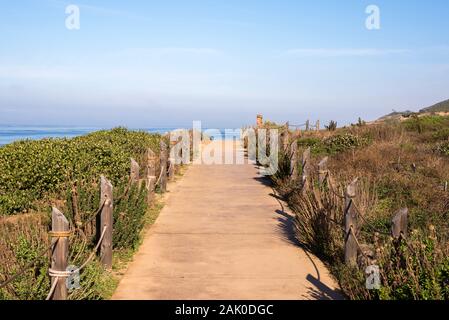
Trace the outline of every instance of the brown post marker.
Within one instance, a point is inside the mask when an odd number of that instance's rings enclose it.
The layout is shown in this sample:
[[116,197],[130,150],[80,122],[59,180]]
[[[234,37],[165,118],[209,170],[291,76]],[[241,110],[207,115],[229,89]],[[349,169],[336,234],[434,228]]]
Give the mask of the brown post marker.
[[303,152],[302,163],[302,177],[303,193],[304,193],[308,190],[309,186],[310,166],[310,162],[311,148],[309,147]]
[[161,192],[166,192],[167,188],[167,166],[168,156],[167,145],[162,141],[161,140],[160,147],[161,152],[160,155],[160,161],[161,173],[160,186]]
[[344,214],[345,222],[345,262],[347,265],[356,266],[357,264],[357,257],[358,247],[356,238],[357,228],[357,211],[353,203],[353,199],[355,198],[358,179],[358,177],[347,186],[345,196],[345,210]]
[[[52,238],[52,243],[54,244],[54,248],[52,252],[51,269],[57,272],[65,272],[68,265],[68,255],[69,247],[68,249],[69,242],[68,238],[70,234],[69,231],[69,223],[65,216],[57,208],[53,207],[52,210],[52,230],[50,234]],[[66,277],[59,277],[58,281],[56,277],[52,276],[51,282],[52,286],[56,280],[58,282],[51,298],[53,300],[67,300],[67,294]]]
[[396,239],[405,238],[407,234],[408,220],[408,208],[401,208],[395,215],[392,220],[392,224],[391,233],[392,237]]
[[157,157],[154,151],[153,151],[149,148],[148,147],[147,154],[147,176],[156,176]]
[[258,116],[257,114],[256,124],[258,128],[261,128],[263,125],[263,117],[260,113]]
[[325,157],[320,161],[318,165],[319,169],[318,168],[319,180],[319,185],[322,186],[323,186],[327,178],[329,173],[328,170],[328,157]]
[[132,158],[131,159],[131,166],[130,175],[131,183],[133,183],[133,184],[138,182],[140,178],[140,167],[138,163]]
[[169,180],[171,180],[173,179],[176,172],[175,164],[175,160],[174,156],[176,156],[177,155],[172,155],[172,151],[175,146],[177,145],[178,141],[170,141],[170,150],[169,165],[168,176]]
[[316,123],[316,131],[320,131],[320,120],[317,120]]
[[298,152],[298,144],[296,138],[291,145],[291,157],[290,168],[291,178],[294,182],[298,177]]
[[100,248],[100,258],[101,262],[106,269],[111,270],[112,268],[112,264],[113,224],[113,186],[102,174],[101,179],[101,204],[103,204],[100,217],[100,226],[99,231],[101,236],[105,227],[106,229]]
[[289,123],[287,122],[284,126],[284,128],[282,136],[282,140],[283,150],[286,151],[288,150],[290,136],[289,138]]

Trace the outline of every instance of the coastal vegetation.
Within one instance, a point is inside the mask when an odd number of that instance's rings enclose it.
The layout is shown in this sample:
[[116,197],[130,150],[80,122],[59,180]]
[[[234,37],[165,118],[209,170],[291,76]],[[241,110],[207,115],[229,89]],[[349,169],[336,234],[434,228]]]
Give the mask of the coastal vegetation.
[[[299,242],[306,248],[321,257],[329,266],[346,296],[351,299],[449,299],[449,192],[448,188],[449,174],[449,116],[430,114],[413,116],[403,121],[386,121],[370,124],[362,123],[330,131],[290,132],[290,143],[297,144],[299,155],[310,147],[312,157],[308,188],[305,193],[301,187],[301,179],[292,179],[292,173],[290,148],[280,151],[280,170],[271,178],[277,192],[289,205],[295,214],[296,235]],[[354,202],[359,212],[357,236],[359,242],[357,267],[349,266],[345,263],[344,246],[346,234],[344,228],[345,196],[346,188],[355,178],[359,178]],[[391,219],[400,208],[408,208],[408,232],[401,240],[391,238]],[[367,290],[365,269],[370,265],[379,265],[381,286],[374,290]],[[318,164],[324,157],[328,157],[328,172],[331,182],[325,185],[318,183]],[[301,164],[297,163],[299,175],[303,174]]]
[[47,139],[36,141],[19,141],[0,148],[0,284],[26,267],[30,267],[13,281],[0,289],[0,299],[17,299],[22,300],[45,299],[50,289],[48,254],[42,254],[50,244],[49,234],[51,206],[57,206],[68,219],[73,233],[70,237],[69,261],[71,265],[79,266],[88,258],[98,240],[97,214],[100,206],[100,175],[105,175],[114,186],[114,232],[113,237],[114,261],[112,273],[105,271],[98,261],[94,260],[81,272],[81,289],[70,292],[69,299],[106,299],[111,296],[117,283],[117,273],[130,258],[140,243],[142,232],[146,225],[153,222],[161,208],[161,203],[158,197],[149,205],[147,201],[147,190],[137,184],[130,185],[130,158],[135,159],[144,169],[148,147],[158,154],[161,140],[166,139],[160,135],[137,131],[131,131],[124,128],[117,128],[112,130],[100,131],[72,139]]

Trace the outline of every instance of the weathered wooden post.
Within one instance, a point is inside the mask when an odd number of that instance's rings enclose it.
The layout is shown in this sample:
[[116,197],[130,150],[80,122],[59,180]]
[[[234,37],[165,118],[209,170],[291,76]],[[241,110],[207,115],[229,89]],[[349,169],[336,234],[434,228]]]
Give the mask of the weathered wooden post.
[[167,188],[167,166],[168,156],[167,145],[162,141],[161,140],[160,147],[160,163],[161,171],[160,188],[161,192],[166,192]]
[[320,120],[317,120],[316,123],[316,130],[317,132],[320,131]]
[[[52,230],[50,233],[54,247],[52,252],[51,269],[56,272],[65,272],[67,268],[68,264],[69,241],[68,237],[70,236],[69,223],[65,216],[57,208],[53,207],[52,210]],[[54,292],[51,298],[53,300],[67,300],[67,294],[66,277],[59,277],[57,281],[57,276],[52,276],[51,284],[53,285],[56,280],[57,282]]]
[[291,180],[294,181],[298,178],[298,143],[296,139],[295,139],[291,145],[291,157],[290,166]]
[[303,152],[302,161],[302,179],[303,193],[304,195],[307,191],[309,187],[310,166],[311,151],[310,147]]
[[310,125],[310,121],[308,120],[307,119],[305,127],[305,131],[309,131]]
[[147,199],[147,204],[151,204],[154,198],[154,192],[156,185],[155,185],[157,180],[156,173],[157,157],[155,153],[149,148],[148,147],[147,154],[147,160],[146,177]]
[[106,230],[100,246],[100,260],[103,265],[106,269],[110,270],[112,269],[112,265],[113,225],[113,187],[111,183],[102,174],[101,179],[101,200],[102,208],[100,216],[100,226],[99,231],[101,236],[105,227],[106,227]]
[[169,180],[173,180],[174,177],[176,172],[175,163],[176,163],[175,158],[176,160],[176,155],[172,152],[173,150],[176,146],[178,142],[179,141],[170,141],[170,154],[169,161],[168,178]]
[[352,266],[357,266],[357,257],[358,247],[356,238],[357,228],[357,211],[353,203],[356,193],[358,177],[347,186],[345,194],[345,210],[344,214],[345,224],[345,264]]
[[321,186],[323,186],[325,183],[329,173],[328,170],[328,157],[324,157],[319,163],[318,166],[319,184]]
[[392,237],[397,240],[401,238],[405,238],[407,234],[408,220],[408,208],[402,208],[395,214],[392,220],[392,224],[391,233]]
[[256,120],[256,124],[258,128],[262,128],[263,126],[263,115],[259,114],[258,113]]
[[140,178],[140,167],[138,163],[132,158],[131,157],[131,162],[130,179],[132,184],[138,183]]
[[283,132],[282,135],[282,143],[284,152],[287,152],[289,144],[290,137],[288,136],[290,135],[289,128],[289,123],[287,122],[284,126]]
[[157,158],[157,156],[154,151],[153,151],[149,148],[148,147],[147,154],[147,164],[146,173],[147,177],[150,176],[156,176]]

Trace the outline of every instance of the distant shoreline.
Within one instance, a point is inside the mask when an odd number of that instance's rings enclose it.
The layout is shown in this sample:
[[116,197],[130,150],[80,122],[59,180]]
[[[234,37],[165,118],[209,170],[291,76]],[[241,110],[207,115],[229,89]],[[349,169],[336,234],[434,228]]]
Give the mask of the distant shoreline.
[[[73,138],[85,135],[94,132],[104,130],[110,130],[114,128],[89,127],[51,126],[18,126],[0,125],[0,147],[15,142],[25,140],[38,140],[48,138]],[[173,130],[180,129],[179,127],[160,127],[158,128],[129,128],[129,130],[144,131],[149,133],[164,134]],[[224,136],[224,129],[218,129]],[[206,131],[208,128],[204,128]]]

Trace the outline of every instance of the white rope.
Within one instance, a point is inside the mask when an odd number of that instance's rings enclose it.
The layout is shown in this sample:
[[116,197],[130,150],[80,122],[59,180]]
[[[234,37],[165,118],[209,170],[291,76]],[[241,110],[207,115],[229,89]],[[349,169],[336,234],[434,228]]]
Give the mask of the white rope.
[[62,278],[66,278],[76,273],[79,273],[92,259],[98,250],[103,240],[105,233],[107,229],[107,225],[103,229],[101,236],[96,246],[86,261],[78,268],[72,271],[65,271],[55,270],[51,268],[49,270],[49,276],[51,277]]
[[53,295],[59,280],[59,277],[56,277],[54,280],[54,281],[48,294],[45,300],[50,300],[50,299]]

